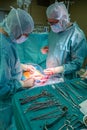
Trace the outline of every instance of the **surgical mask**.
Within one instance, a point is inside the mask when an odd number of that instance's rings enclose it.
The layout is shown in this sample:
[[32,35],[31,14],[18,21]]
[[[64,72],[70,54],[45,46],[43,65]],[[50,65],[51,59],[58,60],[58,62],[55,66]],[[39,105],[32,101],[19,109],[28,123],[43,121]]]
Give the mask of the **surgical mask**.
[[60,25],[62,24],[58,22],[57,24],[51,25],[51,28],[53,32],[57,33],[63,31],[64,31],[64,29],[62,25]]
[[23,35],[18,39],[17,38],[15,42],[18,44],[21,44],[22,43],[28,39],[29,38]]

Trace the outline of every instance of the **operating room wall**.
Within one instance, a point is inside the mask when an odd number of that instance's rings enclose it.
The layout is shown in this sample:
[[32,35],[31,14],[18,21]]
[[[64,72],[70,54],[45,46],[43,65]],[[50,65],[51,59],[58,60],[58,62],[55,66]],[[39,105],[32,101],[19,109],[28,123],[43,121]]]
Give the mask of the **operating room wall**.
[[[72,22],[77,22],[80,27],[84,32],[87,38],[87,12],[86,14],[87,10],[87,1],[83,0],[72,0],[72,5],[71,3],[69,9],[70,17]],[[32,0],[32,3],[30,7],[30,12],[33,17],[36,24],[45,24],[46,26],[47,22],[46,13],[46,8],[48,7],[38,6],[36,0]]]
[[79,25],[82,30],[83,28],[83,30],[86,35],[87,38],[87,12],[86,14],[87,10],[87,1],[83,0],[76,0],[70,7],[69,11],[70,13],[71,21],[74,21],[72,22],[76,21]]
[[29,11],[33,18],[35,22],[35,24],[46,25],[47,24],[46,15],[46,9],[47,7],[42,6],[38,5],[36,0],[34,0],[30,6]]
[[0,10],[5,10],[6,11],[10,10],[10,8],[11,6],[16,7],[17,6],[16,1],[17,0],[0,0]]

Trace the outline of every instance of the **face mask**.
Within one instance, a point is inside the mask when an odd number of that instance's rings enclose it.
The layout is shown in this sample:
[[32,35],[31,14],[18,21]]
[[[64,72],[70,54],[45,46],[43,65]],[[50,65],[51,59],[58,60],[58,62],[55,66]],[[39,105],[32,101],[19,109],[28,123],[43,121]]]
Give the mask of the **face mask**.
[[59,23],[52,25],[51,26],[52,31],[56,33],[60,32],[64,30],[63,26]]
[[27,37],[23,35],[22,36],[14,42],[18,43],[16,44],[20,44],[27,40],[28,37]]

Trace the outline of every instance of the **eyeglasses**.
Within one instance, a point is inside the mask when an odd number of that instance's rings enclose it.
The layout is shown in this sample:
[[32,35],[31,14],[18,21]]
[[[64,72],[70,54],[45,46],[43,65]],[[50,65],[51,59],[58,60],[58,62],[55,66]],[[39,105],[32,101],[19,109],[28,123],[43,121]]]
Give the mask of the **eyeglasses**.
[[59,22],[59,20],[55,20],[53,21],[48,21],[49,26],[50,25],[54,25]]
[[28,34],[23,34],[21,35],[15,39],[19,39],[21,36],[25,36],[28,37],[30,35]]

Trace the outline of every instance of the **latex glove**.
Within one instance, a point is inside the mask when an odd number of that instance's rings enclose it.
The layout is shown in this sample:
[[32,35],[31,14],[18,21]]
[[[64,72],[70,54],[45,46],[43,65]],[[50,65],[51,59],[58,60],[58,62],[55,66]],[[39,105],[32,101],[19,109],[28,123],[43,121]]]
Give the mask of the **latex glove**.
[[36,68],[35,67],[31,65],[27,65],[26,71],[29,71],[32,75],[36,70]]
[[87,78],[87,69],[83,75],[80,76],[83,78]]
[[48,46],[46,46],[41,49],[42,54],[47,54],[48,52]]
[[35,72],[34,71],[37,69],[31,65],[25,64],[21,64],[22,68],[22,70],[27,71],[29,71],[31,74]]
[[44,72],[46,75],[51,75],[55,74],[54,69],[55,68],[47,68],[49,69],[45,69]]
[[45,76],[36,70],[30,77],[35,79],[36,80],[40,80]]
[[33,78],[29,78],[29,79],[22,81],[22,86],[25,88],[29,88],[34,86],[34,84],[35,80]]
[[44,73],[47,75],[53,75],[57,73],[62,73],[64,70],[63,66],[58,66],[60,67],[49,68],[44,70]]

